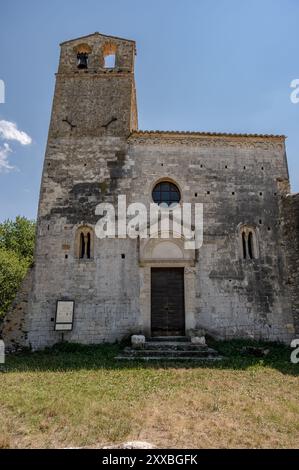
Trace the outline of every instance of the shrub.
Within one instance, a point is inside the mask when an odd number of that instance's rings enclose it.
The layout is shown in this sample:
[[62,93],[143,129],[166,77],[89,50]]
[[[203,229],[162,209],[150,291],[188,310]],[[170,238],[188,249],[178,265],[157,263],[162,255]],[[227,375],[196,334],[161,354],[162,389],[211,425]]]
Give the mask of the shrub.
[[25,276],[27,271],[33,260],[33,254],[35,235],[35,222],[19,216],[13,221],[7,220],[0,224],[0,319],[7,312],[16,295],[21,283]]

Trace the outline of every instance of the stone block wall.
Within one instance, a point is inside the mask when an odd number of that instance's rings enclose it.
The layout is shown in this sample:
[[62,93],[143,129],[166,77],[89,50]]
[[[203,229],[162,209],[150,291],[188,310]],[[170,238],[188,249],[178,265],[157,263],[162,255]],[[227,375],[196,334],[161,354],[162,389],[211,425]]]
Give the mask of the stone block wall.
[[28,330],[29,308],[30,297],[33,287],[33,282],[34,268],[30,268],[26,275],[14,300],[9,311],[6,316],[2,324],[0,324],[0,337],[4,339],[5,345],[5,349],[14,351],[21,347],[29,347],[28,336]]
[[284,239],[282,241],[286,256],[287,270],[287,277],[286,282],[288,287],[294,320],[295,335],[299,338],[299,193],[296,194],[289,194],[284,198],[282,200],[282,223]]
[[[129,139],[129,158],[134,161],[134,178],[130,200],[136,199],[148,206],[151,201],[151,191],[157,181],[167,177],[175,182],[181,190],[182,202],[202,203],[204,216],[204,240],[197,257],[195,289],[193,295],[196,327],[203,327],[223,338],[246,337],[261,339],[289,341],[294,330],[289,298],[285,282],[286,265],[284,258],[284,249],[281,245],[282,230],[280,224],[280,201],[288,187],[288,175],[285,157],[284,139],[247,136],[214,136],[178,133],[136,132]],[[240,251],[240,224],[249,224],[256,229],[259,252],[258,259],[243,260]]]

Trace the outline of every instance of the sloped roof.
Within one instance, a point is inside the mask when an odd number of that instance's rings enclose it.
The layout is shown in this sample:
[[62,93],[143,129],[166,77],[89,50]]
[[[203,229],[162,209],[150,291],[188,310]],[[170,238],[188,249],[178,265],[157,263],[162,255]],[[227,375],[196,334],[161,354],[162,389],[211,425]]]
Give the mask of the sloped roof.
[[60,43],[60,46],[65,44],[80,40],[81,40],[94,36],[101,36],[107,38],[115,39],[120,40],[131,42],[134,44],[136,44],[137,43],[133,40],[119,37],[110,35],[106,35],[98,32],[96,32],[83,36],[64,41]]

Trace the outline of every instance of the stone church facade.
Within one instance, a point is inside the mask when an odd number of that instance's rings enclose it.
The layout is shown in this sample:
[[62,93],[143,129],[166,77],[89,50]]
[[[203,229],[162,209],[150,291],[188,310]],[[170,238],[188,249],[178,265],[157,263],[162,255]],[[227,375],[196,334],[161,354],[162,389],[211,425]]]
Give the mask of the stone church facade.
[[[288,342],[299,334],[298,256],[299,252],[299,195],[290,193],[284,136],[164,131],[138,131],[134,68],[136,47],[133,41],[96,33],[62,43],[40,193],[34,266],[28,276],[4,324],[2,334],[5,341],[40,349],[63,340],[84,343],[114,342],[136,332],[148,336],[187,335],[200,328],[214,336],[225,339],[240,337]],[[117,204],[118,195],[126,195],[127,204],[138,202],[148,207],[160,198],[168,203],[172,196],[179,205],[187,202],[203,204],[203,244],[199,249],[186,250],[183,237],[161,238],[97,238],[95,228],[99,218],[95,210],[99,203]],[[58,332],[55,327],[57,301],[74,301],[72,330]]]

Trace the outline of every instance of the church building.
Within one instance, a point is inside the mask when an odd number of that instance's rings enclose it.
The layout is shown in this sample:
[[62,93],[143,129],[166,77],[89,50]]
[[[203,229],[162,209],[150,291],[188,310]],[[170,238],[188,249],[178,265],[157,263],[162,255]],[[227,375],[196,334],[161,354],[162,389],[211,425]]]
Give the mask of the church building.
[[[290,194],[290,188],[284,135],[272,135],[146,130],[139,130],[134,71],[137,44],[131,40],[95,33],[62,43],[40,192],[34,265],[27,277],[4,324],[2,334],[8,342],[28,346],[35,350],[50,346],[62,340],[87,344],[119,341],[133,334],[141,334],[147,337],[166,336],[188,336],[199,329],[219,339],[248,338],[288,342],[299,335],[299,194]],[[159,226],[154,237],[130,236],[98,237],[97,229],[103,216],[96,207],[102,204],[117,206],[120,196],[125,197],[127,208],[131,203],[143,204],[150,214],[151,205],[180,208],[187,203],[202,208],[202,238],[200,246],[187,247],[185,232],[164,237]],[[192,231],[196,230],[196,221],[192,215]]]

